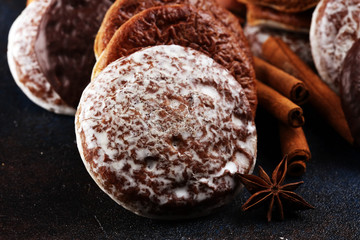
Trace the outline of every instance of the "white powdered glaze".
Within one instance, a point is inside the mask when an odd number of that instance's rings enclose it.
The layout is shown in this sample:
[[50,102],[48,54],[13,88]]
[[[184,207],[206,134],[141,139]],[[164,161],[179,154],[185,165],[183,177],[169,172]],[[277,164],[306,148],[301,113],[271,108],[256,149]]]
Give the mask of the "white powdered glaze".
[[[83,93],[76,116],[76,133],[78,147],[86,168],[97,183],[107,194],[124,207],[142,216],[158,218],[183,218],[206,214],[231,200],[240,188],[239,181],[234,179],[237,173],[251,173],[255,164],[256,156],[256,131],[249,104],[240,85],[227,70],[205,55],[191,49],[173,45],[148,48],[116,61],[103,70],[89,85]],[[189,210],[182,213],[164,210],[163,206],[173,206],[172,203]],[[201,204],[215,197],[213,204],[202,207]]]
[[25,93],[28,98],[41,107],[50,111],[61,114],[71,115],[75,115],[75,109],[67,105],[53,89],[41,71],[35,53],[34,46],[38,30],[42,17],[50,3],[50,0],[44,0],[40,1],[35,1],[30,4],[26,8],[16,20],[13,24],[9,32],[8,49],[8,63],[14,79],[21,90]]
[[271,36],[278,37],[284,41],[290,48],[294,52],[305,62],[309,65],[313,67],[313,62],[309,40],[309,34],[290,32],[284,31],[270,28],[266,27],[246,25],[244,29],[244,33],[248,40],[249,40],[249,44],[251,48],[252,53],[256,56],[261,58],[263,57],[262,50],[262,46],[265,41]]
[[312,53],[315,65],[322,80],[326,83],[337,93],[339,93],[339,81],[338,77],[340,73],[343,61],[348,51],[357,39],[360,38],[360,0],[322,0],[318,5],[313,14],[310,32],[310,40]]

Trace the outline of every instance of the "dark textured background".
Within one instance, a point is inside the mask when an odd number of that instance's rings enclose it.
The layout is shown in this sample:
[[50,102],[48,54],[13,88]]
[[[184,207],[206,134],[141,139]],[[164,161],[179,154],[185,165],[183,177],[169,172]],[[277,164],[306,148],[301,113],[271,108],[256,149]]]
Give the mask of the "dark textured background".
[[[125,210],[114,202],[98,188],[87,173],[76,148],[73,121],[72,117],[59,116],[48,112],[38,107],[25,97],[12,79],[7,64],[6,55],[7,35],[11,24],[24,7],[25,0],[0,0],[0,74],[1,78],[0,85],[0,239],[360,239],[360,153],[349,146],[309,107],[305,105],[305,115],[307,123],[304,129],[312,151],[313,159],[308,165],[308,171],[302,179],[306,182],[296,191],[312,204],[316,206],[315,210],[294,213],[287,216],[286,220],[267,223],[265,219],[265,212],[261,209],[245,213],[240,210],[240,206],[250,196],[245,190],[234,202],[210,216],[186,221],[158,221],[139,217]],[[264,166],[266,171],[272,171],[280,157],[276,124],[268,115],[259,111],[257,120],[259,139],[258,163]]]

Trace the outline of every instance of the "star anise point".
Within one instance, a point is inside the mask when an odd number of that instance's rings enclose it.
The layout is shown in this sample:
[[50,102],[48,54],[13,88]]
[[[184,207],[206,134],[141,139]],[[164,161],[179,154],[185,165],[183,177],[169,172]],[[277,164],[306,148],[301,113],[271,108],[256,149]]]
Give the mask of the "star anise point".
[[309,209],[313,209],[314,207],[297,194],[293,192],[296,189],[303,183],[303,181],[292,183],[284,184],[287,168],[287,156],[285,156],[275,169],[271,177],[259,166],[259,176],[244,174],[240,174],[240,179],[246,188],[252,195],[243,205],[241,210],[245,211],[258,206],[265,202],[270,202],[267,214],[267,219],[270,223],[272,216],[274,206],[275,204],[277,208],[282,221],[284,218],[284,203],[292,206],[302,210]]

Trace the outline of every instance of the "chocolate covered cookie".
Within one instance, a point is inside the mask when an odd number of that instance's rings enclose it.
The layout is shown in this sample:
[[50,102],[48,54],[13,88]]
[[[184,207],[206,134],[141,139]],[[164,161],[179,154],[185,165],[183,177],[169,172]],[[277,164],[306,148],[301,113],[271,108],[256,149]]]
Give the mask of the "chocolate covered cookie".
[[244,45],[245,52],[247,48],[247,43],[238,19],[231,13],[222,7],[214,0],[119,0],[114,3],[106,14],[96,38],[94,49],[97,57],[102,53],[117,30],[128,20],[133,16],[148,8],[167,5],[182,4],[186,4],[191,5],[196,8],[205,11],[226,27],[228,27],[239,39],[239,43]]

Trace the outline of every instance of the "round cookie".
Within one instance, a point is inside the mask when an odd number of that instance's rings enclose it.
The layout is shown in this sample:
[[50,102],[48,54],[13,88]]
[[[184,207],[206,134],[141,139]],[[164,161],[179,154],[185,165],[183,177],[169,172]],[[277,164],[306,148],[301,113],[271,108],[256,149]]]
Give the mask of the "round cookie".
[[214,0],[117,0],[111,7],[105,16],[96,38],[94,48],[95,54],[98,58],[106,47],[115,33],[125,22],[138,13],[149,8],[159,6],[179,4],[189,4],[200,10],[206,11],[225,26],[229,28],[239,39],[240,44],[243,44],[245,51],[248,49],[247,42],[238,19],[231,13],[222,7]]
[[360,38],[360,4],[359,0],[322,0],[318,5],[314,12],[310,32],[310,40],[312,53],[315,65],[322,80],[326,83],[337,93],[339,93],[339,79],[338,79],[342,64],[347,52],[358,38]]
[[192,48],[206,54],[222,65],[230,71],[243,88],[249,101],[254,114],[256,109],[257,102],[255,80],[255,76],[251,61],[248,57],[243,46],[239,45],[239,40],[222,24],[206,12],[194,8],[188,5],[172,5],[168,6],[155,7],[145,10],[134,16],[119,28],[98,60],[94,68],[93,76],[99,74],[107,65],[121,57],[126,56],[145,47],[157,45],[170,44],[174,44]]
[[311,8],[315,6],[320,1],[318,0],[236,0],[242,3],[247,3],[265,6],[270,7],[279,11],[284,12],[301,12]]
[[19,88],[24,92],[26,96],[36,104],[43,108],[56,113],[71,115],[74,115],[75,109],[66,104],[54,90],[42,72],[36,57],[34,46],[38,32],[38,26],[39,26],[43,15],[50,4],[50,1],[45,0],[43,1],[35,1],[25,8],[25,9],[12,25],[9,34],[7,58],[12,75]]
[[95,62],[92,50],[93,42],[97,31],[101,23],[102,17],[111,4],[110,0],[93,1],[85,0],[43,0],[32,2],[15,21],[9,33],[8,54],[8,61],[13,76],[18,85],[31,100],[43,108],[56,113],[73,115],[83,90],[90,80],[92,68]]
[[343,62],[342,69],[339,79],[340,83],[340,95],[343,109],[349,125],[356,146],[360,148],[360,67],[360,39],[358,39],[350,49],[347,54]]
[[227,70],[207,56],[190,48],[172,45],[147,48],[115,61],[105,68],[85,90],[82,96],[76,116],[76,134],[79,151],[86,167],[97,184],[114,200],[130,211],[145,217],[168,219],[196,217],[207,214],[231,200],[241,187],[238,177],[238,173],[251,173],[255,164],[256,152],[256,132],[249,103],[240,85]]

